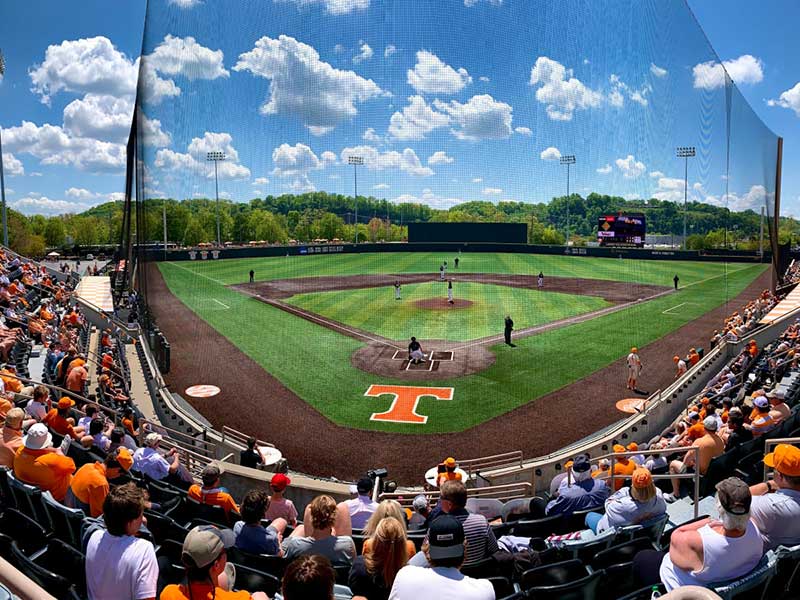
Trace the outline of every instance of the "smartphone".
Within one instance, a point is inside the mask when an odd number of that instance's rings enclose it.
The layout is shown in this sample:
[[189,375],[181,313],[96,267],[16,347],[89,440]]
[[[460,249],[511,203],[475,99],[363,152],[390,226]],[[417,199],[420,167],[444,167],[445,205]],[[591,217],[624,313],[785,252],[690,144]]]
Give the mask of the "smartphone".
[[62,453],[66,456],[71,443],[71,438],[69,435],[65,435],[60,445],[60,449]]
[[437,467],[437,473],[445,473],[446,471],[446,466],[443,464],[439,464]]

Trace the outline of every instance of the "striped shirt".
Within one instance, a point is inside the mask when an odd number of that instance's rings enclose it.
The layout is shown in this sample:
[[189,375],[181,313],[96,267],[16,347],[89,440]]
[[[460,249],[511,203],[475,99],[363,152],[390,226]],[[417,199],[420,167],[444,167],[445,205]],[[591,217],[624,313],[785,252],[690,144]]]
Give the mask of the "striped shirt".
[[[467,544],[464,566],[469,566],[494,554],[499,548],[493,530],[484,516],[470,513],[464,509],[455,509],[451,512],[439,514],[448,514],[462,523]],[[417,556],[422,556],[421,564],[416,562],[410,563],[424,566],[428,563],[420,552]]]

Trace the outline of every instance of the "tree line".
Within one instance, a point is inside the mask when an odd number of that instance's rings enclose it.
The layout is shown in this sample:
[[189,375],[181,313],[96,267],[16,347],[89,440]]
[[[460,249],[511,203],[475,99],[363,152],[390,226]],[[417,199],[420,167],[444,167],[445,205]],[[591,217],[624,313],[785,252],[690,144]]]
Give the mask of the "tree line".
[[[444,210],[417,203],[395,203],[372,197],[359,196],[357,222],[354,198],[345,195],[314,192],[255,198],[247,202],[219,201],[219,226],[222,242],[246,243],[257,240],[269,243],[307,242],[317,239],[352,241],[357,236],[364,241],[402,241],[407,239],[407,223],[412,222],[524,222],[528,224],[528,242],[535,244],[564,244],[568,213],[571,243],[579,245],[596,240],[598,218],[604,214],[621,212],[642,213],[646,216],[648,233],[679,237],[683,235],[684,215],[682,204],[658,199],[629,201],[621,197],[594,193],[556,197],[549,203],[469,201]],[[42,256],[46,249],[119,243],[123,203],[108,202],[81,213],[46,217],[41,215],[27,216],[9,209],[9,235],[12,248],[25,255]],[[139,222],[144,230],[138,238],[154,242],[163,242],[163,216],[166,212],[167,236],[170,242],[185,246],[217,241],[217,203],[210,199],[146,199],[142,204]],[[716,248],[725,246],[752,249],[758,248],[761,215],[752,210],[736,212],[720,206],[691,202],[687,205],[687,246],[692,249]],[[800,222],[785,216],[780,221],[780,238],[783,242],[800,235]]]

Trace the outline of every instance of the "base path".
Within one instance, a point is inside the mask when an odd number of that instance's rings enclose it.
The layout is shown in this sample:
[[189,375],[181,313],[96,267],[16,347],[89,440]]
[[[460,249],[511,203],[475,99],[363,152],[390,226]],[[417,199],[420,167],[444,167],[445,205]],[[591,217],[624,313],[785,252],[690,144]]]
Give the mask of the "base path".
[[[586,377],[507,413],[460,433],[432,435],[409,435],[364,431],[341,427],[328,420],[242,352],[171,294],[155,264],[145,265],[150,306],[171,345],[171,370],[165,379],[172,390],[182,390],[196,383],[199,375],[222,389],[222,394],[211,399],[187,399],[217,428],[226,425],[273,443],[284,453],[293,469],[320,476],[353,480],[372,468],[387,466],[391,478],[408,485],[422,485],[425,470],[449,454],[461,458],[475,458],[520,449],[527,459],[555,451],[619,420],[622,416],[615,406],[616,401],[626,396],[624,358]],[[706,346],[713,330],[719,328],[725,318],[770,285],[772,271],[766,270],[738,297],[639,350],[646,368],[639,385],[653,391],[667,386],[673,380],[672,355],[683,355],[691,346]]]

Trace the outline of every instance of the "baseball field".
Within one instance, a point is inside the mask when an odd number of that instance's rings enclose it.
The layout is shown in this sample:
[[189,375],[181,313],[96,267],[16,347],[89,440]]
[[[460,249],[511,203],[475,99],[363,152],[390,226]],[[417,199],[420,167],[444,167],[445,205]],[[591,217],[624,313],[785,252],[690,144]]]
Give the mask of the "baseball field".
[[[212,422],[218,419],[274,440],[276,423],[254,424],[261,415],[273,422],[283,406],[292,416],[297,398],[330,423],[343,428],[417,436],[462,432],[522,407],[536,408],[539,399],[606,369],[624,357],[632,346],[657,348],[650,359],[645,351],[641,394],[653,391],[672,370],[671,354],[685,354],[689,345],[707,346],[708,326],[680,336],[670,335],[714,311],[743,293],[769,267],[759,264],[658,261],[516,254],[463,253],[458,269],[453,268],[454,253],[405,253],[324,255],[161,263],[157,266],[173,302],[155,303],[155,313],[173,346],[171,379],[178,385],[207,383],[220,386],[222,393],[214,399],[196,403]],[[585,389],[587,403],[608,405],[625,396],[624,377],[619,382]],[[408,365],[406,345],[413,334],[431,359],[422,365]],[[506,314],[514,318],[514,348],[503,344],[503,320]],[[447,284],[440,281],[439,266],[448,261],[447,279],[453,282],[453,304],[447,303]],[[600,423],[588,417],[582,436],[595,431]],[[401,282],[401,300],[395,299],[394,282]],[[537,289],[536,274],[545,274],[543,289]],[[674,275],[680,278],[679,290],[673,290]],[[256,274],[254,283],[248,283],[250,269]],[[207,340],[210,329],[218,341]]]

